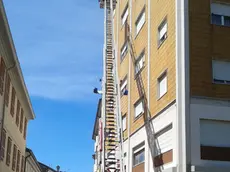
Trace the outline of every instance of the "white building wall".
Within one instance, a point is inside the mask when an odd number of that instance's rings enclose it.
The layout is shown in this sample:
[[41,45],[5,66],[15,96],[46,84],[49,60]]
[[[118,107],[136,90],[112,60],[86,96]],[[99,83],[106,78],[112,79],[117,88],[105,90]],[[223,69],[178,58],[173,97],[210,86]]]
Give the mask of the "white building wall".
[[[222,120],[226,121],[230,121],[230,103],[225,101],[210,100],[204,99],[197,99],[193,98],[191,101],[190,109],[191,123],[191,159],[192,165],[199,166],[229,166],[230,169],[230,162],[213,161],[201,160],[200,155],[200,145],[201,141],[200,136],[200,119]],[[229,138],[226,137],[226,142]]]

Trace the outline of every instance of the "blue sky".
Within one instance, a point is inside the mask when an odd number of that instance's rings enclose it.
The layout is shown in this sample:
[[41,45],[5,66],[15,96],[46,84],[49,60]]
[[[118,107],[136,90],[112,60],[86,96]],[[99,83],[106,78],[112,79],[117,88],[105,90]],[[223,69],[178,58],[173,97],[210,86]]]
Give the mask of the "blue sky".
[[99,97],[91,92],[95,86],[99,87],[99,80],[102,74],[103,21],[103,11],[99,7],[98,0],[42,0],[36,1],[26,0],[20,1],[4,0],[6,10],[14,41],[25,79],[32,101],[36,116],[35,120],[30,122],[29,127],[27,144],[34,152],[38,160],[52,166],[54,169],[58,163],[63,171],[70,169],[70,172],[88,172],[92,171],[92,164],[93,142],[91,139],[97,104]]

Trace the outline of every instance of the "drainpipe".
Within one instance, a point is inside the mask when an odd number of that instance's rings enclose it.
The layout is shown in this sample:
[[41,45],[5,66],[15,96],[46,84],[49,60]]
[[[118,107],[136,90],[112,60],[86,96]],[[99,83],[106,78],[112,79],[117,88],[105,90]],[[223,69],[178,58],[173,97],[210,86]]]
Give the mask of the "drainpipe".
[[16,66],[16,64],[14,60],[14,64],[10,67],[5,70],[4,78],[3,93],[3,98],[2,107],[3,105],[2,111],[3,109],[2,115],[1,128],[0,133],[1,131],[0,135],[1,133],[0,138],[0,151],[1,153],[2,139],[2,134],[4,126],[5,112],[5,102],[6,96],[5,92],[7,84],[6,79],[7,73]]
[[27,159],[31,156],[32,156],[31,152],[29,150],[29,155],[25,157],[24,168],[24,172],[26,172],[26,165]]

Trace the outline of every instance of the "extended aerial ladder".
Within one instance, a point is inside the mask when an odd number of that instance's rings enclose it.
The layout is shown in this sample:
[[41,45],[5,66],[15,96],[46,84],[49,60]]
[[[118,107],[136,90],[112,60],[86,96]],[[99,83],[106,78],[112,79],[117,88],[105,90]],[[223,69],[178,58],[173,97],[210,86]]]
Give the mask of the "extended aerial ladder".
[[102,172],[123,172],[122,147],[122,139],[121,130],[122,132],[121,117],[119,107],[119,93],[120,95],[118,78],[116,72],[116,60],[114,51],[113,26],[113,10],[116,6],[116,0],[99,0],[100,7],[104,9],[104,58],[103,56],[104,69],[102,83],[102,115],[103,123],[102,121],[103,129],[103,135],[102,158]]

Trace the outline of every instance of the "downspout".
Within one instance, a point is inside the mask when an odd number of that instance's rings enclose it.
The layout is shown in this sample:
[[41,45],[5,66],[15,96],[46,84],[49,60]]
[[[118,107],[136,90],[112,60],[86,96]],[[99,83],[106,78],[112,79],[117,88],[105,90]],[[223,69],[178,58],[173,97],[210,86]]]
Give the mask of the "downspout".
[[26,172],[26,165],[27,159],[31,156],[32,156],[31,152],[29,150],[29,155],[25,157],[24,168],[24,172]]
[[[129,66],[128,73],[129,71],[128,76],[129,80],[128,85],[129,94],[128,95],[128,117],[129,115],[128,120],[128,167],[127,171],[130,172],[131,170],[131,165],[132,163],[130,155],[131,154],[130,151],[131,151],[130,148],[130,125],[131,119],[130,121],[131,115],[131,100],[130,102],[131,98],[131,82],[130,84],[131,78],[131,63],[132,61],[130,53],[129,55]],[[130,16],[129,14],[130,18],[130,34],[132,34],[132,1],[129,0]]]
[[3,99],[2,106],[3,106],[2,110],[3,110],[2,114],[2,118],[1,125],[2,123],[1,127],[1,131],[0,135],[1,133],[0,146],[0,151],[1,153],[2,139],[2,134],[4,127],[5,113],[5,102],[6,96],[5,92],[6,88],[7,84],[6,86],[7,82],[6,80],[7,76],[6,78],[8,72],[16,66],[16,62],[14,60],[14,64],[10,67],[5,70],[4,78],[3,93]]
[[[147,73],[148,71],[147,78],[148,78],[147,80],[148,84],[147,82],[148,96],[147,98],[148,102],[148,107],[150,107],[150,57],[151,55],[150,56],[151,49],[150,51],[151,47],[150,49],[151,45],[150,47],[151,41],[150,42],[151,32],[150,30],[151,26],[151,22],[150,24],[151,20],[151,0],[148,0],[148,61],[147,59],[148,63],[148,69]],[[150,161],[151,155],[150,151],[148,151],[148,171],[150,171]],[[150,113],[149,111],[146,113]],[[148,149],[146,150],[149,150],[149,146]],[[147,115],[150,116],[150,114]]]

